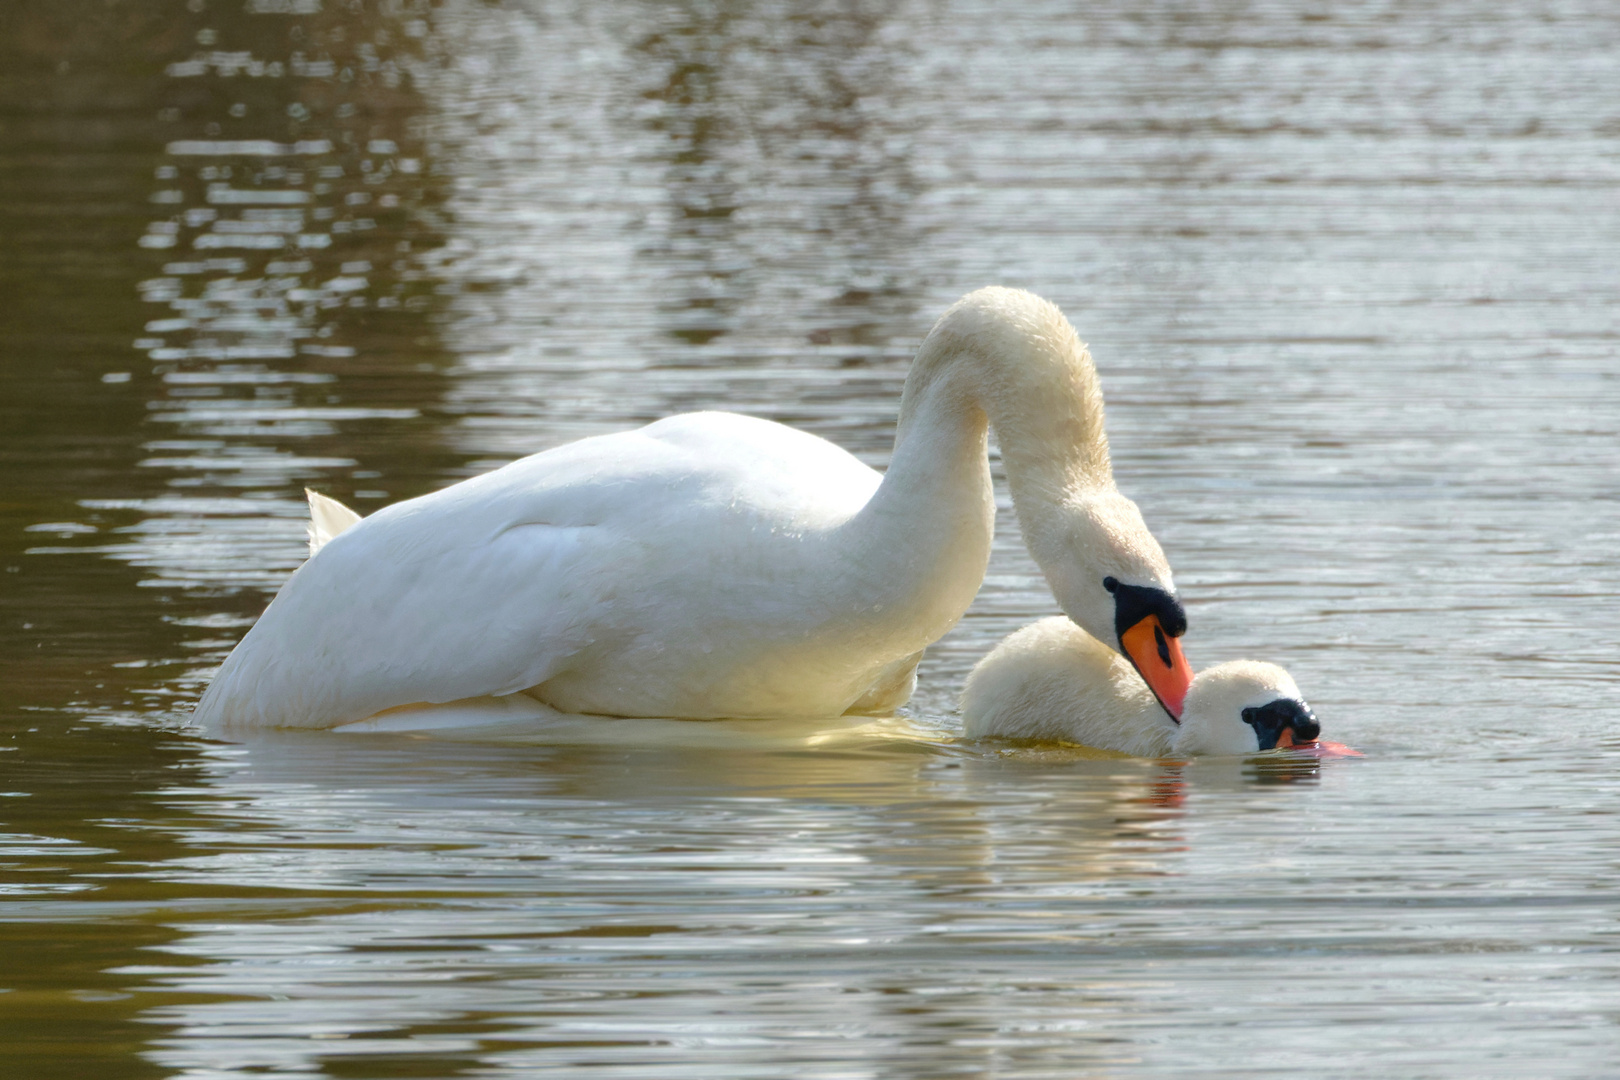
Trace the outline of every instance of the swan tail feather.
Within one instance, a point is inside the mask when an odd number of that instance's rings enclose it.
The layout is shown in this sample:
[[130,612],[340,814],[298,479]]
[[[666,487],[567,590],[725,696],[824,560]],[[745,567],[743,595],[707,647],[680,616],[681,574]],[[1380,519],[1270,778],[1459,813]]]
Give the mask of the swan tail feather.
[[358,513],[332,498],[306,488],[305,493],[308,499],[311,517],[307,527],[310,555],[314,555],[332,539],[360,521],[361,517]]

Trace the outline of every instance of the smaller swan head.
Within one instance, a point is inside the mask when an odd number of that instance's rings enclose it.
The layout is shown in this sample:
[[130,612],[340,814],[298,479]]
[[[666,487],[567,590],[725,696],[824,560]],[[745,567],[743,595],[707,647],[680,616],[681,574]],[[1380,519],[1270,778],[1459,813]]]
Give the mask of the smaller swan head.
[[1177,755],[1235,755],[1314,742],[1320,736],[1320,726],[1293,680],[1280,666],[1254,661],[1232,661],[1203,670],[1193,680],[1173,745]]
[[1180,720],[1193,675],[1178,640],[1188,627],[1185,611],[1175,593],[1168,562],[1135,503],[1111,488],[1094,488],[1072,497],[1062,505],[1062,528],[1041,531],[1042,537],[1056,539],[1037,550],[1034,536],[1030,547],[1043,568],[1061,608],[1075,624],[1128,659],[1170,717]]

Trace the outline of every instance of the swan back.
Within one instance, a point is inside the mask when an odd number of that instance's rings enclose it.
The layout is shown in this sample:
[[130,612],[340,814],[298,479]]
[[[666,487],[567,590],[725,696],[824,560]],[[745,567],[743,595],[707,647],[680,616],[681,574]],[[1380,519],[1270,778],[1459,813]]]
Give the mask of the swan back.
[[1141,756],[1170,755],[1178,729],[1127,661],[1061,615],[1032,623],[1006,638],[977,665],[967,680],[962,699],[965,735],[972,738],[991,736],[1042,741],[1064,741]]

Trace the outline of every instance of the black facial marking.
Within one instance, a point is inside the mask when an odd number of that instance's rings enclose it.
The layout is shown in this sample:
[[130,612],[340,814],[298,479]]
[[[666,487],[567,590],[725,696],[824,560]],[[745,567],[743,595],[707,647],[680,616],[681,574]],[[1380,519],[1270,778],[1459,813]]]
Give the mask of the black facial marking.
[[[1178,637],[1185,633],[1187,621],[1184,609],[1177,598],[1164,590],[1149,586],[1138,586],[1122,583],[1112,577],[1106,577],[1103,582],[1105,588],[1114,595],[1116,607],[1116,635],[1122,635],[1149,615],[1157,615],[1164,633],[1172,637]],[[1158,643],[1161,656],[1169,664],[1167,644],[1160,639]]]
[[1244,708],[1241,719],[1255,729],[1260,751],[1275,748],[1283,730],[1293,729],[1295,743],[1311,742],[1320,736],[1320,725],[1308,707],[1297,699],[1276,699],[1266,705]]
[[1162,629],[1156,626],[1154,631],[1157,653],[1165,667],[1169,669],[1172,665],[1168,644]]

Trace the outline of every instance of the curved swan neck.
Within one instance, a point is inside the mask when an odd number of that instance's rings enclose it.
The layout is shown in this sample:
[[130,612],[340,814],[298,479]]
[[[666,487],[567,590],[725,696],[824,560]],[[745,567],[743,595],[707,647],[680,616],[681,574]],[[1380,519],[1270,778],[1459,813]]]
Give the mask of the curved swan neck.
[[1068,616],[1104,641],[1114,634],[1115,604],[1105,585],[1107,578],[1171,589],[1169,568],[1135,506],[1115,490],[1104,429],[1101,390],[1088,353],[1058,308],[1024,291],[990,287],[969,294],[945,313],[922,344],[905,383],[893,457],[882,484],[845,533],[867,565],[879,567],[899,592],[927,594],[944,626],[961,616],[983,580],[993,531],[994,504],[986,451],[988,427],[995,428],[1024,540]]
[[1025,527],[1039,530],[1048,510],[1065,505],[1086,489],[1114,489],[1099,381],[1089,353],[1068,321],[1055,306],[1025,291],[986,287],[964,297],[939,319],[919,350],[903,392],[896,442],[897,460],[924,416],[980,413],[995,430],[1018,514]]

